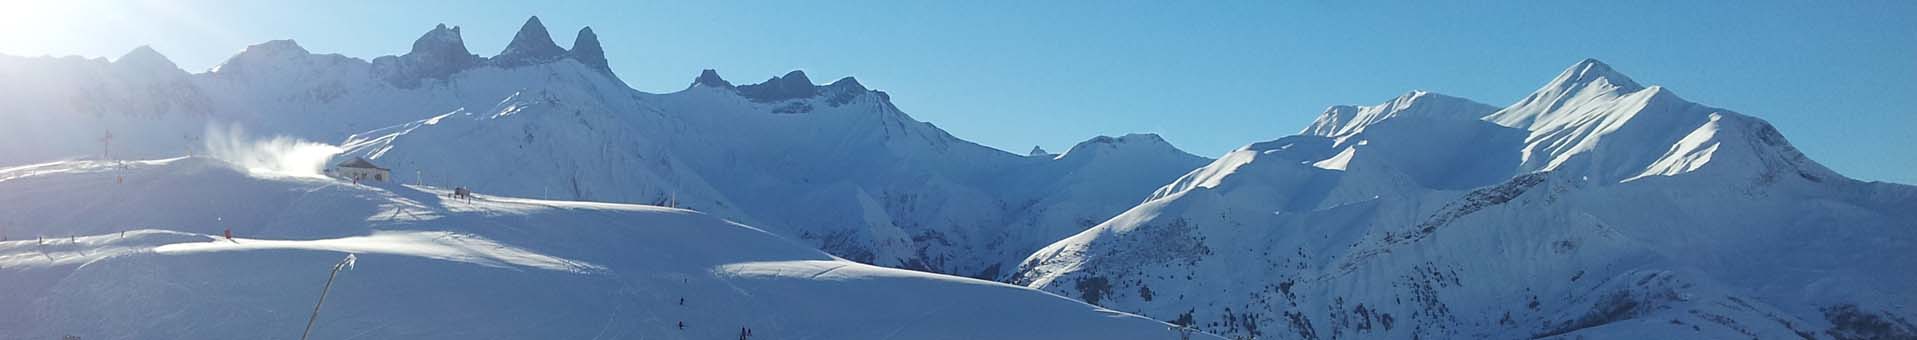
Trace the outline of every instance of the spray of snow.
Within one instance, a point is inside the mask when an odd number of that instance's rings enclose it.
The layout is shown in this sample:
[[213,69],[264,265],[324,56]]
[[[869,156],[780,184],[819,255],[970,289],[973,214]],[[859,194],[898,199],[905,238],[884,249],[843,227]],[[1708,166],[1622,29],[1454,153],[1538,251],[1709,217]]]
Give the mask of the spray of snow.
[[283,136],[276,136],[268,138],[254,138],[248,135],[242,127],[236,124],[229,125],[209,124],[203,139],[208,155],[248,170],[253,173],[299,177],[322,177],[324,167],[330,158],[344,150],[338,146]]

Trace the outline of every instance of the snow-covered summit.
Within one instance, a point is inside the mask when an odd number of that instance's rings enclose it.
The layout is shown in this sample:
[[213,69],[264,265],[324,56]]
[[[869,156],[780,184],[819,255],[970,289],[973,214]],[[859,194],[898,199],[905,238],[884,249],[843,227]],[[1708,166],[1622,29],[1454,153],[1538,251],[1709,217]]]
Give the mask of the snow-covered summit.
[[179,67],[166,57],[147,45],[143,45],[137,47],[118,58],[113,61],[114,64],[124,67],[137,69],[160,70],[171,72],[184,73]]
[[1496,111],[1496,107],[1461,98],[1424,91],[1412,91],[1383,104],[1370,106],[1358,106],[1342,105],[1330,107],[1300,134],[1334,137],[1352,134],[1361,131],[1367,126],[1398,116],[1426,116],[1436,118],[1464,119],[1473,120]]
[[[288,62],[293,59],[309,57],[313,55],[292,39],[281,39],[248,46],[240,52],[213,68],[209,73],[222,74],[243,74],[251,72],[270,72],[274,64]],[[264,70],[252,70],[256,68]]]
[[1585,59],[1568,67],[1550,81],[1529,95],[1486,119],[1506,126],[1523,127],[1534,125],[1540,116],[1548,113],[1566,111],[1566,107],[1576,107],[1596,101],[1603,101],[1646,89],[1642,86],[1615,70],[1609,65],[1594,59]]
[[1601,62],[1588,59],[1571,66],[1539,90],[1513,104],[1490,115],[1485,120],[1505,126],[1529,130],[1521,171],[1554,171],[1582,176],[1602,182],[1616,182],[1651,176],[1665,176],[1705,169],[1710,163],[1722,163],[1720,176],[1754,181],[1780,173],[1815,180],[1837,176],[1828,170],[1806,159],[1765,121],[1727,110],[1692,103],[1660,86],[1643,87]]
[[1116,137],[1108,136],[1096,136],[1076,144],[1071,148],[1056,157],[1060,159],[1068,159],[1084,157],[1096,157],[1101,154],[1121,152],[1167,153],[1178,154],[1184,153],[1155,133],[1132,133]]

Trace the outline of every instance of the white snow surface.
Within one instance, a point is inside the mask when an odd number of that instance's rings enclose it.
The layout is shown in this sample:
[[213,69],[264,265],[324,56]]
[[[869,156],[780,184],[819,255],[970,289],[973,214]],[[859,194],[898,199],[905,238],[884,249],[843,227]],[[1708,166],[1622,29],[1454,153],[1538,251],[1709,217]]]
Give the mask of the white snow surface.
[[1162,322],[1095,307],[1036,290],[992,282],[867,265],[840,259],[773,234],[692,211],[640,205],[539,200],[483,195],[473,200],[452,200],[442,188],[390,184],[359,185],[327,179],[256,175],[223,162],[199,157],[139,162],[68,161],[0,170],[0,216],[8,216],[0,251],[0,327],[0,339],[42,339],[71,335],[89,339],[245,339],[298,337],[332,265],[347,254],[358,254],[357,265],[338,274],[313,334],[318,338],[470,339],[475,338],[616,338],[703,339],[733,337],[741,327],[751,327],[755,337],[801,339],[1160,339],[1173,335]]

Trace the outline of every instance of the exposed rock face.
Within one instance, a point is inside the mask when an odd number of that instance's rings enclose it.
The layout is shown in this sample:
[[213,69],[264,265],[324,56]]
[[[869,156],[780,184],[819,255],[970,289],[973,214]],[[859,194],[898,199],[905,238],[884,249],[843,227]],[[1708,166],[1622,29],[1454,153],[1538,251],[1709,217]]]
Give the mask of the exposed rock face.
[[704,69],[701,73],[694,81],[692,85],[697,86],[717,87],[728,88],[735,86],[718,75],[716,71],[712,69]]
[[756,102],[774,102],[793,99],[808,98],[818,95],[819,91],[818,87],[812,83],[802,70],[794,70],[782,76],[773,77],[764,82],[757,84],[745,85],[737,87],[740,94]]
[[469,52],[463,42],[459,27],[449,27],[441,23],[413,43],[411,51],[404,55],[375,58],[373,62],[376,69],[388,83],[401,88],[412,88],[418,86],[421,81],[427,79],[445,79],[453,74],[470,68],[481,63],[484,59]]
[[596,35],[589,26],[580,30],[570,52],[574,59],[583,64],[608,73],[612,73],[606,58],[602,47]]
[[534,15],[525,23],[505,49],[492,59],[493,64],[503,67],[512,67],[549,62],[566,56],[568,52],[554,43],[550,35],[538,18]]

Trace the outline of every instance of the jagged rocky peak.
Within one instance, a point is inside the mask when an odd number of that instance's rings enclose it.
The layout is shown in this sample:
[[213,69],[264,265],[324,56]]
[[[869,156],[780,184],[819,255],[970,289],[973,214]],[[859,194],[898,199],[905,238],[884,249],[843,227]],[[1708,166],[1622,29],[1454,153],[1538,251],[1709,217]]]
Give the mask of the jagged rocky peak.
[[789,87],[811,86],[815,86],[803,70],[793,70],[782,76],[774,77],[768,80],[767,83],[779,83]]
[[733,87],[734,85],[724,79],[713,69],[706,69],[693,81],[692,86],[701,86],[727,88]]
[[1027,156],[1053,156],[1053,154],[1044,149],[1040,146],[1035,146],[1028,152]]
[[407,55],[429,60],[442,58],[457,57],[464,59],[477,59],[477,56],[470,53],[464,43],[458,26],[449,27],[444,24],[439,24],[423,35],[414,42],[411,50]]
[[536,15],[529,18],[517,33],[511,42],[496,56],[491,59],[500,66],[518,66],[552,61],[565,56],[568,52],[554,43],[549,33]]
[[437,78],[462,70],[480,62],[480,57],[469,52],[464,43],[458,26],[448,28],[445,24],[440,24],[415,41],[410,52],[404,56],[412,67],[418,69],[417,74],[424,77]]
[[484,59],[470,52],[464,44],[459,27],[449,27],[442,22],[415,40],[410,51],[404,55],[379,57],[372,60],[376,73],[390,84],[402,88],[412,88],[418,86],[422,79],[445,79],[451,75],[471,68],[482,63]]
[[569,51],[573,58],[583,64],[608,73],[612,73],[602,47],[596,35],[589,26],[581,29],[577,35],[571,51]]
[[782,76],[773,77],[762,83],[740,86],[736,87],[741,95],[756,102],[772,102],[813,97],[819,94],[819,87],[814,85],[802,70],[794,70]]

